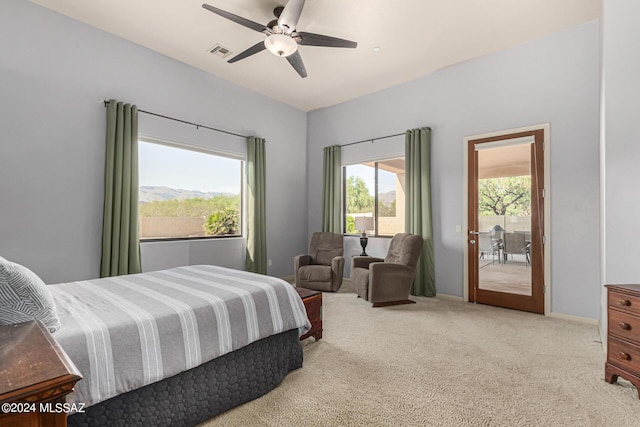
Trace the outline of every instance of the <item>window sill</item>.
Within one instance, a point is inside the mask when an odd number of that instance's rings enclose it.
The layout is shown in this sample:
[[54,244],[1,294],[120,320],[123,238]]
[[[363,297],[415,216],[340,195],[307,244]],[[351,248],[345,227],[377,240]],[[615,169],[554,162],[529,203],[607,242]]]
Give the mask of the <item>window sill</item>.
[[149,243],[168,242],[200,241],[226,240],[233,239],[244,239],[245,237],[241,235],[230,235],[228,236],[209,236],[187,237],[159,238],[154,238],[140,239],[141,244]]
[[[368,233],[366,237],[371,238],[380,238],[389,239],[395,236],[391,235],[369,235]],[[362,236],[359,234],[352,234],[344,233],[343,236],[346,237],[360,238]]]

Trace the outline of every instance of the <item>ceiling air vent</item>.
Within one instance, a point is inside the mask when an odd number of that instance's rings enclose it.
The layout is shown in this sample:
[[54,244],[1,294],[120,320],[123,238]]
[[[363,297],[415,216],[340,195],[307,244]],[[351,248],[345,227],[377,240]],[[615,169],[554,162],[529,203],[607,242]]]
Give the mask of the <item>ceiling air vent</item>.
[[227,48],[219,44],[216,44],[216,45],[209,49],[209,52],[223,59],[226,58],[232,54],[233,52],[231,51]]

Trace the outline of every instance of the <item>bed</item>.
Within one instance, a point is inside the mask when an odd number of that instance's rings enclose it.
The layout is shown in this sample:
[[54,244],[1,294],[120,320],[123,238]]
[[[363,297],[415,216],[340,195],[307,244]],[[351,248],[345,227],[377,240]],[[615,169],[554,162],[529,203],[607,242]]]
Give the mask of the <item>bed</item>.
[[200,265],[125,276],[59,284],[49,286],[62,327],[53,335],[84,376],[67,399],[67,403],[85,403],[84,412],[69,415],[69,426],[110,425],[191,426],[266,393],[276,387],[289,372],[302,367],[302,351],[299,339],[310,327],[302,301],[293,287],[280,279],[208,265]]

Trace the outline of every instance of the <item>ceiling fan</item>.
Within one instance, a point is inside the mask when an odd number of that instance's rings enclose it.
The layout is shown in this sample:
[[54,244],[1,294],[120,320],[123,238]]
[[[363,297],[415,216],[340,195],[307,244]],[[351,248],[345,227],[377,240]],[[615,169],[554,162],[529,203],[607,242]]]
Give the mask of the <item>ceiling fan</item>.
[[295,31],[305,3],[305,0],[289,0],[285,7],[279,6],[274,9],[275,19],[264,25],[203,3],[202,7],[214,13],[255,31],[266,34],[266,39],[254,45],[227,61],[233,63],[262,51],[265,48],[275,55],[281,57],[286,57],[288,61],[302,78],[308,77],[301,55],[298,50],[299,45],[347,48],[356,48],[356,42],[324,35]]

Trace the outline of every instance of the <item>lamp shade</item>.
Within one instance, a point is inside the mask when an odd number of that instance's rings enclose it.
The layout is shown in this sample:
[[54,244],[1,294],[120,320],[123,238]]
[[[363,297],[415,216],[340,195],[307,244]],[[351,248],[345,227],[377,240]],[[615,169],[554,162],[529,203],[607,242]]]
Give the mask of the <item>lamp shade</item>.
[[357,216],[359,217],[355,217],[355,229],[361,231],[366,231],[373,230],[374,228],[374,221],[373,217],[367,216]]

